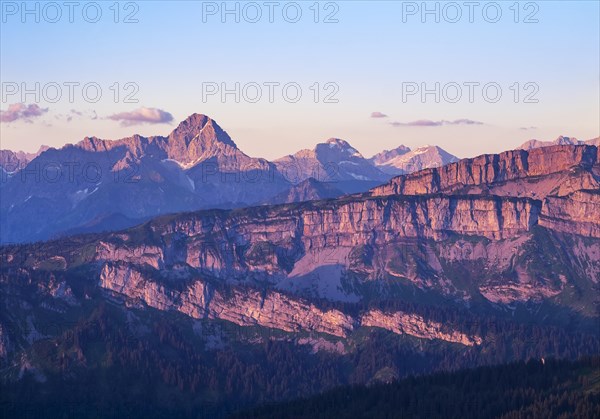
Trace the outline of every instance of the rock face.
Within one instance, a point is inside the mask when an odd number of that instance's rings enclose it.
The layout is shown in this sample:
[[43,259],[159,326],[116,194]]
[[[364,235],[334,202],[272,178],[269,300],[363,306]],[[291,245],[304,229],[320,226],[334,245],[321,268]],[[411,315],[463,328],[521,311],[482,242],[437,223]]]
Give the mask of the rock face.
[[220,292],[201,280],[197,280],[184,290],[176,292],[147,279],[143,274],[132,269],[106,264],[101,270],[99,286],[127,297],[145,302],[149,306],[162,310],[177,310],[191,317],[200,319],[205,318],[226,320],[242,326],[257,325],[270,328],[274,328],[289,332],[314,331],[341,337],[346,336],[347,331],[352,330],[354,321],[349,317],[336,310],[322,311],[310,303],[283,296],[278,293],[269,293],[265,295],[253,290],[235,290],[226,297]]
[[574,233],[585,236],[600,238],[600,189],[594,190],[582,190],[576,191],[567,196],[549,196],[544,201],[540,217],[540,225],[545,226],[554,230],[570,233]]
[[142,273],[113,265],[105,264],[101,271],[99,285],[105,289],[130,298],[143,301],[149,306],[162,310],[176,310],[196,319],[221,319],[243,326],[259,326],[277,329],[288,332],[298,332],[303,331],[323,333],[338,337],[347,337],[348,333],[360,326],[382,328],[398,334],[404,334],[426,339],[437,339],[469,346],[481,344],[481,338],[477,336],[469,336],[456,331],[449,332],[439,323],[425,320],[422,316],[400,312],[386,313],[379,310],[370,310],[355,318],[335,309],[323,310],[306,301],[274,292],[260,293],[256,291],[234,289],[230,295],[226,296],[202,280],[197,280],[182,291],[174,291],[145,279]]
[[[454,193],[458,191],[468,192],[471,187],[479,193],[483,190],[492,190],[504,183],[522,180],[528,182],[532,185],[538,182],[537,178],[580,168],[589,173],[598,161],[598,149],[594,146],[583,145],[579,146],[552,146],[533,149],[529,151],[521,150],[508,151],[497,155],[484,155],[470,159],[464,159],[439,168],[428,169],[413,174],[396,177],[386,184],[371,190],[373,196],[379,196],[395,194],[404,194],[408,195],[434,193]],[[521,192],[515,184],[514,192],[507,190],[501,195],[534,196],[535,190]],[[597,184],[598,179],[592,179]]]
[[419,316],[398,312],[391,314],[387,314],[379,310],[371,310],[362,316],[361,323],[364,326],[368,326],[384,328],[398,334],[406,334],[417,337],[429,339],[433,338],[465,345],[470,346],[481,344],[481,338],[478,336],[469,336],[459,332],[454,331],[450,333],[445,332],[441,324],[434,322],[426,322]]

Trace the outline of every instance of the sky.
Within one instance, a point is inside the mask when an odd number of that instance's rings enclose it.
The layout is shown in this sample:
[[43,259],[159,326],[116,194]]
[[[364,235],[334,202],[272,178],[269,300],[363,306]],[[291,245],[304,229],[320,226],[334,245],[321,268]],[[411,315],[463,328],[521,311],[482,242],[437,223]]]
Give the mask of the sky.
[[0,148],[33,152],[43,145],[58,147],[91,136],[114,140],[137,133],[144,135],[166,135],[191,113],[206,113],[220,124],[247,155],[274,159],[333,137],[345,139],[366,156],[404,144],[412,148],[433,143],[462,158],[514,148],[528,139],[552,140],[563,134],[585,140],[600,136],[600,9],[598,1],[480,2],[412,2],[390,1],[204,2],[200,1],[76,2],[19,2],[1,0],[0,59],[1,102]]

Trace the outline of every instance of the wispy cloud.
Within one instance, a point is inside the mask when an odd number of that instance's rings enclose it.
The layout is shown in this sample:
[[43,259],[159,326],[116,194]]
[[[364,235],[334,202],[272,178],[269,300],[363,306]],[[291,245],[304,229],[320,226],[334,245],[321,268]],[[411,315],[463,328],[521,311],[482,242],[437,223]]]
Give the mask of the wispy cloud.
[[53,117],[57,120],[63,120],[67,122],[71,122],[75,119],[82,119],[97,120],[98,116],[95,110],[91,110],[89,109],[84,111],[80,111],[75,109],[71,109],[68,114],[58,114]]
[[108,116],[108,119],[116,121],[120,121],[122,126],[127,126],[146,123],[153,124],[168,123],[173,121],[173,117],[170,113],[160,109],[143,107],[132,111],[119,113]]
[[6,123],[13,122],[18,120],[22,120],[26,122],[31,123],[33,119],[38,117],[48,112],[48,108],[40,108],[37,104],[33,104],[27,105],[23,103],[16,103],[10,105],[6,111],[0,109],[0,121]]
[[377,111],[371,113],[371,118],[386,118],[389,116],[385,114]]
[[521,127],[520,130],[535,130],[538,128],[534,126],[529,126],[531,127]]
[[443,120],[436,121],[423,119],[425,120],[419,120],[408,122],[399,122],[395,121],[390,123],[392,126],[399,127],[433,127],[449,125],[483,125],[483,122],[476,121],[468,119],[459,119],[451,121]]

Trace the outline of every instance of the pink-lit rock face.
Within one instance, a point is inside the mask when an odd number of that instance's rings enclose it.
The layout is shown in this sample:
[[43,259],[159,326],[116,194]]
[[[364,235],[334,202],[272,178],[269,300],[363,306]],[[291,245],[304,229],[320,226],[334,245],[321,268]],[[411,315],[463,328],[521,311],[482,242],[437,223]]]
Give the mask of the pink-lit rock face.
[[398,334],[405,334],[426,339],[437,339],[469,346],[481,344],[482,340],[477,336],[469,336],[456,331],[445,332],[441,324],[436,322],[427,321],[420,316],[413,314],[408,314],[400,312],[389,313],[385,313],[379,310],[371,310],[362,316],[361,321],[361,325],[366,326],[383,328]]
[[421,316],[399,312],[385,313],[379,310],[369,310],[356,319],[335,309],[324,311],[306,301],[289,297],[276,292],[269,292],[265,296],[255,291],[244,292],[237,290],[227,297],[215,290],[201,280],[197,280],[183,291],[174,292],[143,278],[142,274],[131,269],[106,265],[102,268],[99,284],[102,288],[133,299],[140,300],[149,306],[161,310],[168,311],[175,310],[194,318],[206,318],[226,320],[241,326],[259,326],[281,330],[287,332],[317,332],[344,338],[357,327],[364,326],[382,328],[398,334],[404,334],[425,339],[437,339],[470,346],[482,343],[479,336],[469,336],[457,331],[448,331],[439,323],[426,320]]
[[[404,194],[408,195],[444,192],[468,191],[469,187],[474,187],[484,185],[485,189],[492,188],[502,183],[522,179],[544,176],[566,171],[578,166],[590,170],[598,161],[598,147],[588,145],[538,147],[529,151],[523,150],[508,151],[497,155],[484,155],[469,159],[464,159],[439,168],[433,168],[407,175],[396,177],[386,184],[376,188],[372,189],[371,193],[376,196],[381,196],[393,194]],[[506,189],[503,194],[507,196],[528,196],[540,198],[539,194],[534,195],[537,189],[532,182],[532,189],[517,195]]]
[[548,196],[544,201],[540,218],[540,225],[559,231],[578,234],[584,236],[600,238],[600,189],[594,190],[582,190],[576,191],[567,196]]

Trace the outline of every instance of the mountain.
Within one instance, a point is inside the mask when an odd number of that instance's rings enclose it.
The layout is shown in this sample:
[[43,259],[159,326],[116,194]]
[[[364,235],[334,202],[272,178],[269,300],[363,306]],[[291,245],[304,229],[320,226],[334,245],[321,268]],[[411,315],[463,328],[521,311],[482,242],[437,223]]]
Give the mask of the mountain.
[[385,150],[375,155],[368,160],[376,166],[382,165],[396,157],[403,155],[411,151],[409,147],[401,145],[396,148],[391,150]]
[[350,182],[372,182],[379,183],[387,180],[391,177],[377,169],[354,148],[347,142],[341,139],[331,138],[324,143],[320,143],[312,150],[305,149],[294,154],[283,157],[274,161],[279,171],[285,174],[292,183],[299,183],[311,177],[322,182],[336,182],[342,184]]
[[[371,383],[414,374],[542,357],[575,358],[600,352],[598,297],[600,278],[600,151],[593,145],[563,145],[485,155],[397,177],[371,191],[332,199],[232,209],[214,209],[159,216],[137,226],[119,231],[66,237],[45,242],[0,247],[0,362],[4,367],[0,384],[16,393],[39,394],[38,408],[54,410],[67,395],[81,401],[84,388],[95,409],[112,408],[127,409],[129,399],[142,396],[144,417],[154,417],[177,408],[217,417],[260,403],[306,396],[338,385]],[[321,185],[309,180],[308,191]]]
[[[546,146],[529,151],[519,150],[467,159],[446,166],[397,177],[367,193],[346,196],[336,199],[231,210],[213,210],[160,217],[126,231],[84,238],[91,253],[83,258],[64,249],[57,254],[45,254],[63,248],[60,241],[32,245],[48,258],[58,258],[68,271],[72,258],[93,268],[102,286],[136,294],[137,290],[119,287],[120,280],[136,276],[147,291],[155,276],[147,276],[147,266],[162,274],[184,267],[193,280],[195,271],[235,285],[270,284],[274,292],[286,291],[307,298],[320,298],[336,301],[356,301],[368,298],[372,284],[386,278],[395,282],[466,302],[482,298],[481,303],[518,303],[555,297],[568,290],[568,280],[581,279],[586,286],[592,286],[600,272],[600,262],[593,255],[600,238],[600,169],[597,146]],[[574,252],[568,260],[555,259],[560,265],[540,276],[538,270],[562,254],[531,254],[529,249],[541,246],[566,246]],[[458,262],[465,266],[473,262],[473,276],[477,275],[477,287],[471,288],[457,283],[449,264]],[[475,267],[482,264],[496,267],[493,272],[481,273]],[[503,284],[501,290],[494,289],[499,269]],[[580,302],[577,310],[587,312],[593,308]],[[24,246],[15,248],[20,253],[34,249]],[[13,255],[9,267],[22,260]],[[155,297],[167,305],[168,295]],[[512,259],[515,253],[524,255],[524,259]],[[502,245],[513,249],[506,256]],[[218,301],[214,296],[207,303]]]
[[[50,148],[47,146],[41,146],[36,153],[29,153],[21,151],[0,150],[0,168],[3,172],[3,174],[11,174],[23,168],[32,160],[40,154]],[[3,183],[5,181],[3,176],[2,181]]]
[[454,156],[437,146],[428,146],[420,147],[412,151],[405,146],[401,146],[391,151],[387,150],[372,157],[370,160],[377,168],[384,172],[392,175],[396,175],[414,172],[429,168],[439,167],[459,160]]
[[[160,309],[169,308],[194,316],[214,316],[243,324],[256,322],[285,330],[306,327],[341,337],[365,322],[395,330],[394,313],[375,312],[354,316],[340,311],[318,320],[296,320],[288,325],[284,315],[264,312],[266,305],[290,304],[290,320],[314,310],[300,299],[318,299],[347,302],[368,301],[376,288],[376,295],[403,299],[406,287],[418,289],[421,294],[449,299],[460,307],[469,304],[487,308],[549,301],[565,310],[589,317],[594,312],[593,295],[583,291],[592,289],[600,278],[600,261],[594,256],[600,245],[600,192],[598,149],[593,146],[557,146],[527,151],[520,150],[480,157],[396,178],[371,192],[329,200],[229,210],[213,210],[160,217],[129,230],[25,246],[4,248],[7,269],[23,266],[44,266],[54,260],[64,273],[77,266],[87,266],[100,287]],[[240,305],[227,302],[250,292],[241,290],[220,295],[213,283],[253,287],[268,286],[269,293],[246,297],[246,316],[227,312],[241,310]],[[173,274],[190,282],[174,297],[164,280]],[[571,286],[581,290],[581,296],[573,300]],[[466,336],[457,339],[472,342],[478,339]],[[68,243],[79,243],[72,250]],[[461,266],[460,274],[453,266]]]
[[519,147],[520,149],[529,150],[535,148],[551,146],[556,145],[585,145],[583,144],[599,146],[600,144],[600,137],[586,141],[577,140],[576,138],[561,136],[559,136],[556,140],[552,141],[545,141],[537,140],[533,139],[526,142]]
[[68,144],[58,149],[43,147],[35,154],[0,150],[0,243],[16,243],[46,240],[80,232],[103,232],[135,225],[161,214],[216,208],[236,208],[246,206],[338,197],[342,194],[362,193],[389,180],[393,175],[446,164],[456,158],[438,147],[431,146],[411,151],[403,146],[379,154],[368,160],[346,141],[334,138],[319,144],[312,150],[303,150],[272,162],[244,154],[227,133],[209,116],[195,113],[183,121],[166,137],[158,136],[145,137],[138,135],[117,140],[88,137],[76,144]]
[[290,187],[273,164],[263,159],[252,158],[240,151],[225,131],[212,119],[204,115],[194,114],[181,123],[168,137],[143,137],[138,135],[114,141],[88,137],[79,143],[45,151],[26,164],[24,168],[3,180],[0,205],[2,242],[17,242],[43,240],[97,224],[94,220],[106,217],[117,216],[133,225],[159,214],[218,207],[225,208],[262,203]]
[[392,194],[413,194],[450,193],[496,195],[542,199],[550,195],[563,196],[578,190],[598,188],[598,146],[552,146],[532,149],[528,151],[521,149],[467,159],[438,168],[434,168],[394,178],[387,183],[371,190],[372,196],[384,196]]
[[320,182],[311,177],[295,185],[291,185],[289,189],[274,197],[270,202],[274,204],[297,202],[336,198],[343,195],[345,193],[336,187],[338,183],[332,182]]

